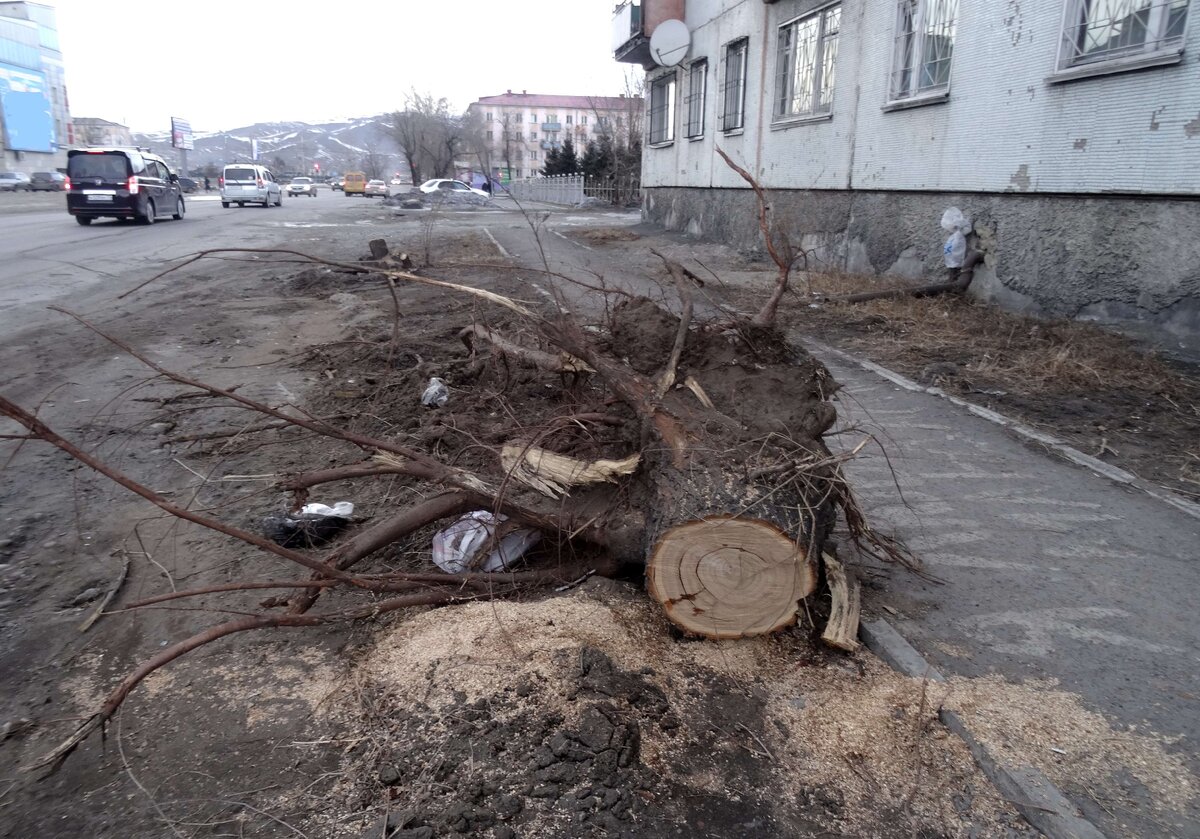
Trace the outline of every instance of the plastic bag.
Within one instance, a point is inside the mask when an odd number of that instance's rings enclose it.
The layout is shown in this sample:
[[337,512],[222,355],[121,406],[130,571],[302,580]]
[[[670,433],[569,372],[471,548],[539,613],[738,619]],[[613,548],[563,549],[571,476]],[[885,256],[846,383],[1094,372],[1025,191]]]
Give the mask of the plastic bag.
[[306,504],[299,513],[267,515],[262,521],[263,534],[280,546],[308,548],[317,547],[328,542],[349,524],[354,508],[353,502],[341,501],[331,507],[320,503]]
[[[470,570],[489,572],[501,571],[516,563],[541,537],[540,532],[526,528],[513,530],[494,540],[496,528],[508,518],[480,510],[464,515],[449,526],[435,534],[432,541],[432,558],[434,563],[445,572],[455,574]],[[481,563],[476,562],[480,551],[490,544],[492,549]]]
[[958,208],[953,206],[946,209],[943,214],[941,221],[941,226],[948,232],[952,233],[956,231],[960,231],[964,234],[969,233],[971,229],[971,219]]
[[312,515],[333,516],[347,518],[353,515],[354,503],[346,501],[336,502],[332,507],[318,503],[310,503],[303,506],[300,512],[307,515]]
[[442,407],[447,404],[449,397],[449,391],[444,380],[437,377],[432,377],[422,395],[421,400],[422,405],[429,407]]
[[956,230],[945,242],[943,250],[946,268],[961,268],[965,261],[967,247],[966,238],[961,231]]

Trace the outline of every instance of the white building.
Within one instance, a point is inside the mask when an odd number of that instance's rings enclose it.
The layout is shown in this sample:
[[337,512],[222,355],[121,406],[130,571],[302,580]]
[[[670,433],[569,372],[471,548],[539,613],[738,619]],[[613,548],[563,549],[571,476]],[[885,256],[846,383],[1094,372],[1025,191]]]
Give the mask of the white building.
[[476,123],[481,125],[491,174],[506,180],[533,177],[542,169],[547,152],[560,146],[570,137],[577,154],[582,155],[589,141],[606,134],[611,137],[640,136],[643,102],[639,97],[576,96],[516,93],[510,90],[504,94],[483,97],[469,106],[468,112]]
[[[718,145],[773,190],[778,214],[828,269],[919,276],[941,270],[942,209],[955,204],[974,216],[987,261],[975,280],[982,293],[1026,311],[1144,325],[1200,352],[1200,61],[1200,15],[1187,0],[1044,0],[1040,3],[976,0],[644,0],[617,8],[616,58],[647,65],[648,130],[643,169],[646,216],[669,227],[749,247],[758,241],[750,191],[713,151]],[[664,69],[649,62],[648,39],[659,21],[673,16],[685,21],[691,43],[680,65]]]

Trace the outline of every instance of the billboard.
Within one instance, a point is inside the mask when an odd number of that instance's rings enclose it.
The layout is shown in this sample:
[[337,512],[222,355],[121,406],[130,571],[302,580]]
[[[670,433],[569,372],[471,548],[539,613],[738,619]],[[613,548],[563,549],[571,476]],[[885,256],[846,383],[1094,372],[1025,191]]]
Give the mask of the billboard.
[[5,144],[11,150],[51,153],[57,149],[52,108],[45,76],[41,72],[0,63],[0,108],[3,112]]
[[179,118],[171,117],[171,128],[172,146],[177,149],[190,150],[194,149],[194,145],[192,131],[188,121]]

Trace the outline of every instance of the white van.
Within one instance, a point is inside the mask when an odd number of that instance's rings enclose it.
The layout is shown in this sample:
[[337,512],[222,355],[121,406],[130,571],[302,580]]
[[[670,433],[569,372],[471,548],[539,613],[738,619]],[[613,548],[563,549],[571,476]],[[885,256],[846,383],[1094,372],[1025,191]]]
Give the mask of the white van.
[[273,205],[282,206],[282,188],[266,167],[255,164],[227,164],[224,168],[219,183],[222,207],[227,208],[234,203],[241,208],[247,203],[258,203],[266,207]]

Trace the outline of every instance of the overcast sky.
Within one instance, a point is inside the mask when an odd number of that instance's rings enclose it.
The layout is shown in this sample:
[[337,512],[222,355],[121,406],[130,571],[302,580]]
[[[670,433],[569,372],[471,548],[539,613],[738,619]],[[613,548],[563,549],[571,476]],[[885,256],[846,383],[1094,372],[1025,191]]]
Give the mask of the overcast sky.
[[188,119],[196,132],[226,130],[258,122],[292,120],[315,122],[373,115],[402,107],[404,93],[412,88],[448,98],[455,111],[463,111],[474,99],[511,90],[553,94],[616,95],[624,89],[626,70],[641,70],[612,60],[611,21],[615,0],[446,0],[442,2],[361,0],[303,3],[290,0],[213,0],[186,3],[164,0],[40,0],[56,8],[72,116],[110,119],[140,131],[168,131],[170,116]]

